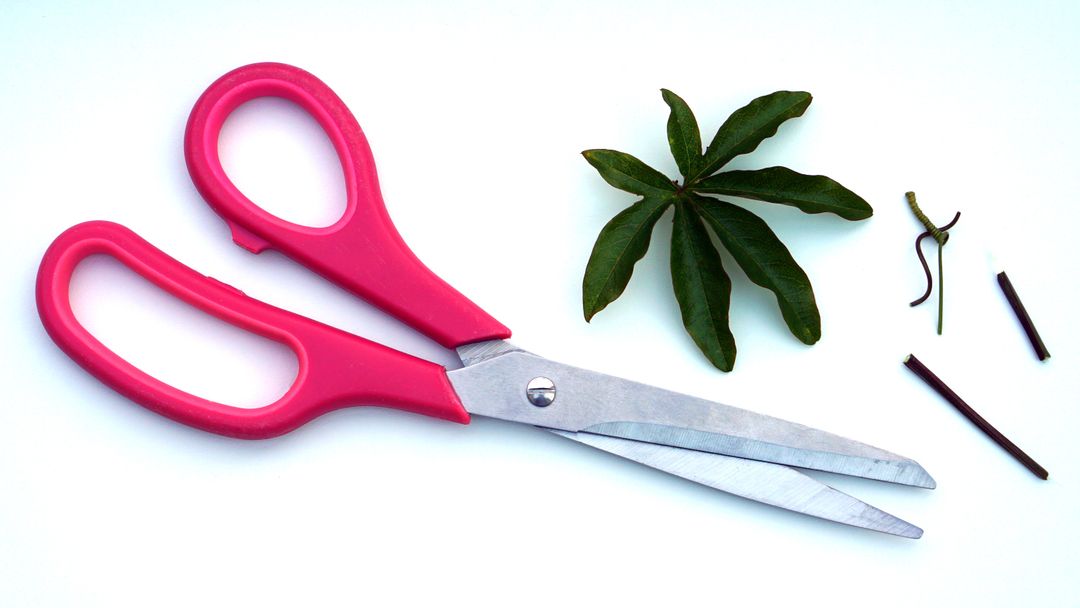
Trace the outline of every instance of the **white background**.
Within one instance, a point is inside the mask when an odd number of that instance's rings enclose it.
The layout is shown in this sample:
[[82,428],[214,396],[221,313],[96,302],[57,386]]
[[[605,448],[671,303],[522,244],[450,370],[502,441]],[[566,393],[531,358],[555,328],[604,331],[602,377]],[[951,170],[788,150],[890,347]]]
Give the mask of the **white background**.
[[[533,3],[195,2],[8,2],[0,8],[0,200],[4,210],[0,451],[0,606],[386,605],[699,605],[788,604],[1076,606],[1080,553],[1077,344],[1078,96],[1080,9],[1075,3],[926,3],[683,2]],[[391,216],[420,259],[514,330],[516,344],[545,356],[797,420],[916,458],[938,479],[934,492],[821,474],[819,478],[925,528],[924,539],[911,541],[818,521],[697,487],[529,428],[480,420],[466,427],[387,410],[358,408],[333,413],[279,440],[246,443],[188,429],[134,406],[82,371],[51,343],[37,321],[32,289],[39,256],[61,230],[86,219],[118,220],[185,263],[267,301],[453,367],[455,356],[274,252],[254,257],[231,244],[226,228],[194,191],[184,166],[180,141],[188,111],[203,88],[230,68],[265,59],[293,63],[318,75],[349,104],[370,139]],[[781,236],[813,280],[823,319],[823,339],[808,348],[789,335],[771,298],[726,260],[734,281],[732,324],[740,350],[733,374],[712,370],[683,331],[667,275],[669,222],[663,220],[625,295],[587,325],[580,314],[580,278],[596,233],[634,198],[608,187],[578,154],[588,147],[620,148],[673,175],[659,87],[676,90],[696,110],[706,141],[731,110],[778,88],[813,92],[811,109],[733,167],[783,166],[832,176],[871,201],[876,215],[862,224],[747,201]],[[250,407],[271,401],[286,389],[295,366],[288,351],[181,306],[111,261],[94,259],[78,270],[73,291],[76,312],[107,344],[149,371],[198,394]],[[312,120],[282,101],[246,105],[228,122],[221,143],[226,167],[245,193],[286,218],[326,225],[343,209],[341,177],[331,147]],[[910,189],[939,223],[965,212],[946,251],[947,299],[944,337],[934,335],[935,306],[907,307],[924,286],[910,243],[920,230],[902,198]],[[1052,473],[1047,483],[1033,477],[901,366],[912,351]],[[1000,293],[985,255],[991,241],[1055,356],[1039,364]]]

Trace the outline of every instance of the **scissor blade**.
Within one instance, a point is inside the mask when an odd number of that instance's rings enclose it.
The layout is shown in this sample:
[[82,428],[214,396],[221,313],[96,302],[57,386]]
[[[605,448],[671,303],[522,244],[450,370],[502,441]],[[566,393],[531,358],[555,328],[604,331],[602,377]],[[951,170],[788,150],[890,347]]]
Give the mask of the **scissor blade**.
[[922,529],[811,478],[786,466],[714,454],[587,433],[576,433],[547,429],[558,435],[725,492],[766,504],[840,523],[914,539],[922,537]]
[[[458,350],[467,366],[447,374],[466,408],[470,413],[570,432],[583,432],[744,458],[929,488],[937,484],[917,462],[878,448],[809,427],[746,410],[559,363],[517,349],[500,340],[463,347]],[[555,399],[547,408],[531,405],[525,390],[531,380],[542,377],[551,380],[555,388]]]

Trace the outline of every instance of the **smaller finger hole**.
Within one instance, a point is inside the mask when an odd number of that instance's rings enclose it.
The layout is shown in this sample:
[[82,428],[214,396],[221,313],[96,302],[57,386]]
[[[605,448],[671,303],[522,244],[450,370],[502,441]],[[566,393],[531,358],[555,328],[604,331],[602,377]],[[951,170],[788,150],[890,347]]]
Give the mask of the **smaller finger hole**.
[[309,227],[326,227],[334,224],[344,215],[346,208],[346,193],[341,164],[334,146],[319,123],[299,105],[279,97],[262,97],[240,104],[224,122],[218,139],[218,151],[222,166],[233,183],[245,196],[267,212],[289,222]]

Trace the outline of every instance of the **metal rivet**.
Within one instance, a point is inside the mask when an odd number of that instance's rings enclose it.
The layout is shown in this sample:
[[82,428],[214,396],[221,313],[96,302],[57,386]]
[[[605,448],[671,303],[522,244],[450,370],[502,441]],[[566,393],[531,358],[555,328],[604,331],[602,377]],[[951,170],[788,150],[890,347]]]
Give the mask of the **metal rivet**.
[[545,407],[551,404],[555,400],[556,394],[556,390],[553,381],[545,377],[536,377],[529,382],[526,389],[526,395],[530,403],[538,407]]

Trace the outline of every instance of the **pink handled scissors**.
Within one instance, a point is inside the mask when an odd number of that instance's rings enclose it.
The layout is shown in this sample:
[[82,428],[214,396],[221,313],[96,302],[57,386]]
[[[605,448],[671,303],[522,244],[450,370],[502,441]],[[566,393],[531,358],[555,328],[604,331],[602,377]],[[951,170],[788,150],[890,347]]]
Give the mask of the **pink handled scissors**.
[[[230,226],[235,243],[255,253],[274,248],[457,352],[465,367],[453,371],[259,301],[234,288],[191,270],[119,224],[92,220],[63,232],[46,251],[37,277],[37,306],[45,329],[60,348],[94,376],[137,403],[181,423],[223,435],[254,440],[281,435],[330,410],[360,404],[391,407],[463,423],[478,415],[528,424],[669,473],[746,498],[833,521],[912,538],[921,537],[921,529],[817,481],[791,467],[819,470],[928,488],[936,483],[917,462],[861,443],[787,421],[554,362],[510,345],[508,329],[436,276],[416,258],[399,235],[385,210],[369,145],[354,116],[329,87],[309,73],[286,64],[264,63],[238,68],[215,81],[194,105],[185,134],[185,153],[190,174],[201,195]],[[67,293],[72,273],[82,259],[94,254],[108,254],[169,293],[225,321],[290,347],[298,358],[298,374],[291,388],[276,402],[258,409],[244,409],[203,399],[157,380],[116,355],[88,332],[74,316]],[[226,117],[242,103],[268,95],[296,102],[320,123],[340,156],[348,200],[344,216],[324,229],[300,226],[271,215],[243,195],[225,174],[218,155],[217,140]]]

